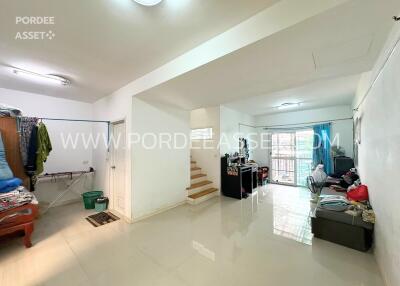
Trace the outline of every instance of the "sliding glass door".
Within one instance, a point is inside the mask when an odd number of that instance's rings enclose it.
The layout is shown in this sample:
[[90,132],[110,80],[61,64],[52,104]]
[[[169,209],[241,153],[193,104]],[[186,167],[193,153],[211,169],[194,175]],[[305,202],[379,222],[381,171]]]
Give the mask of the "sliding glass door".
[[303,186],[307,186],[307,177],[311,175],[312,170],[312,166],[313,160],[312,161],[313,152],[313,148],[314,132],[310,129],[304,130],[296,131],[296,171],[297,169],[296,176],[296,185]]
[[272,133],[271,148],[271,169],[272,181],[276,183],[297,186],[295,185],[306,186],[306,178],[311,174],[313,140],[313,130],[297,130]]

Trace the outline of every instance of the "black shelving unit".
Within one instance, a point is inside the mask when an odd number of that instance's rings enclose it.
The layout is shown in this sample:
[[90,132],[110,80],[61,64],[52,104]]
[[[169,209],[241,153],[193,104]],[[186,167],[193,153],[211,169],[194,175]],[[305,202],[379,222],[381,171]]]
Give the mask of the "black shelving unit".
[[[253,172],[253,167],[244,165],[235,167],[236,172],[228,168],[228,158],[222,156],[221,161],[221,191],[224,196],[230,197],[242,200],[244,193],[252,193],[257,184],[253,184],[257,181],[257,172]],[[227,171],[230,170],[230,172]]]

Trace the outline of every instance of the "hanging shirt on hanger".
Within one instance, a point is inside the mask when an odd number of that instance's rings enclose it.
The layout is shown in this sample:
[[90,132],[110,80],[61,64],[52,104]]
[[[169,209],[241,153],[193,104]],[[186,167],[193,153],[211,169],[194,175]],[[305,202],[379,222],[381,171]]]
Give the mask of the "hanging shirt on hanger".
[[37,144],[36,165],[36,175],[37,175],[41,174],[44,170],[44,162],[46,162],[48,156],[52,150],[52,146],[51,143],[47,130],[46,126],[41,121],[37,126]]
[[23,117],[19,117],[18,120],[18,128],[20,135],[20,150],[23,163],[23,165],[26,169],[28,162],[29,151],[31,142],[31,135],[32,131],[37,128],[36,127],[38,122],[38,118]]

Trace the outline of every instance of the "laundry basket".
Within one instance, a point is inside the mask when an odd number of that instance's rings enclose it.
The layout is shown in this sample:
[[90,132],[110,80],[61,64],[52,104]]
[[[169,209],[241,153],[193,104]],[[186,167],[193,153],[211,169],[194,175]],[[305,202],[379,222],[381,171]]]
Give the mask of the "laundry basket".
[[103,196],[103,191],[89,191],[91,192],[86,192],[82,194],[84,205],[85,209],[95,209],[95,200]]

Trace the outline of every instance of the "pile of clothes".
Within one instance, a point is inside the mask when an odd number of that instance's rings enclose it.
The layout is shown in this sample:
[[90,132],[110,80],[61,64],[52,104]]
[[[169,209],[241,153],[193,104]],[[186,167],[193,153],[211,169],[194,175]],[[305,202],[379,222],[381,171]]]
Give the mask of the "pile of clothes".
[[334,184],[329,187],[330,189],[329,195],[325,194],[321,195],[320,198],[319,207],[326,210],[338,212],[343,212],[354,217],[362,217],[364,222],[375,223],[375,214],[369,202],[368,186],[362,184],[358,175],[356,169],[352,169],[344,175],[343,175],[338,184]]
[[360,181],[359,174],[358,176],[357,171],[354,167],[345,174],[339,177],[334,177],[336,176],[332,175],[327,179],[328,184],[333,186],[332,187],[337,191],[339,191],[346,192],[348,187],[349,187],[354,184],[361,184]]
[[0,196],[0,212],[15,208],[29,203],[38,204],[38,203],[34,195],[24,188],[26,187],[20,186],[18,187],[12,191],[5,193],[1,193]]
[[0,103],[0,116],[5,117],[14,117],[21,116],[22,114],[21,110],[18,109],[14,107],[4,104]]
[[322,197],[321,195],[320,206],[321,208],[333,211],[346,211],[349,207],[352,204],[345,197],[338,195],[323,195]]
[[29,192],[26,188],[22,186],[23,183],[21,179],[13,177],[14,176],[8,165],[7,160],[6,162],[3,143],[0,132],[0,212],[21,206],[25,204],[32,203],[37,203],[37,201],[33,194]]

